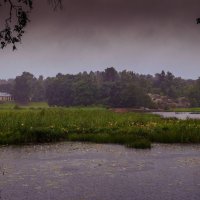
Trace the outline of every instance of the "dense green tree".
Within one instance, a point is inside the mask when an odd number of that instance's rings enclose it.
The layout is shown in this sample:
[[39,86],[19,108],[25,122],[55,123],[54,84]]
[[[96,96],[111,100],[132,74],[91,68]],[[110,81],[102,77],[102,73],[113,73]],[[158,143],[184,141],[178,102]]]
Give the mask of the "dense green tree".
[[67,74],[65,75],[60,73],[53,77],[45,79],[41,76],[37,79],[32,74],[25,72],[20,76],[16,77],[13,85],[13,81],[0,80],[0,91],[5,92],[12,92],[16,101],[22,103],[26,103],[32,101],[47,101],[50,106],[77,106],[82,105],[87,106],[96,104],[97,105],[101,104],[106,106],[115,107],[153,107],[153,104],[148,94],[158,94],[163,95],[174,100],[174,102],[178,102],[180,97],[188,98],[193,106],[200,106],[200,79],[196,80],[185,80],[179,77],[175,77],[172,73],[163,71],[159,74],[158,72],[155,76],[137,74],[131,71],[126,71],[118,72],[113,68],[108,68],[101,72],[91,72],[89,73],[85,72],[74,75]]
[[104,81],[113,82],[118,80],[118,72],[114,69],[116,68],[111,67],[110,68],[106,68],[104,73],[103,74]]
[[54,78],[49,78],[47,79],[45,84],[46,86],[46,97],[49,104],[49,105],[54,106],[70,106],[73,104],[74,100],[74,93],[73,89],[74,77],[73,75],[65,75],[59,74]]
[[74,90],[74,105],[82,105],[86,106],[91,105],[96,103],[97,90],[97,86],[95,81],[93,80],[91,76],[86,73],[78,77],[73,86]]
[[5,84],[0,84],[0,92],[4,92],[12,94],[13,90],[13,83],[3,83]]
[[45,101],[46,100],[45,93],[45,87],[44,80],[43,76],[39,76],[39,78],[34,81],[33,89],[32,94],[32,101],[37,102]]
[[199,107],[200,105],[200,78],[198,78],[196,82],[193,86],[194,87],[191,87],[189,95],[190,103],[191,101],[191,106],[195,107]]
[[34,82],[35,84],[36,79],[31,73],[27,72],[22,72],[24,73],[20,76],[17,76],[14,83],[14,88],[13,93],[15,101],[19,102],[17,103],[22,103],[24,104],[30,102],[32,100],[33,94]]

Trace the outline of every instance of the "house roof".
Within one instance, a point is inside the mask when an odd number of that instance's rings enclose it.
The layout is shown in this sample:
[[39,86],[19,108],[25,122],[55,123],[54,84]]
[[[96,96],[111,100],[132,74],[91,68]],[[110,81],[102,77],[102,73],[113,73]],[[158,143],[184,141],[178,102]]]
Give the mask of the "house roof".
[[0,97],[11,97],[11,94],[3,92],[0,92]]

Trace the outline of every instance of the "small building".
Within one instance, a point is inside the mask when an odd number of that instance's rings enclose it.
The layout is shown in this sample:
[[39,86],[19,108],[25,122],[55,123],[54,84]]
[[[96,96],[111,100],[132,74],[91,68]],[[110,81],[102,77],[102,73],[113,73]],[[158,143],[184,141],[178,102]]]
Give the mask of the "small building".
[[2,92],[0,92],[0,102],[11,101],[13,100],[12,95],[8,93]]

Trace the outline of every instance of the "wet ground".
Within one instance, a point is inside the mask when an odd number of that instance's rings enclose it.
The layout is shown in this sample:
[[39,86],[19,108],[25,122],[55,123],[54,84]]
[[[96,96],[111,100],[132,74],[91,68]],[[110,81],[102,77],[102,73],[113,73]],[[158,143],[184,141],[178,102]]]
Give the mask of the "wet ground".
[[152,200],[200,200],[200,146],[196,145],[154,145],[151,150],[142,150],[128,149],[123,146],[115,145],[87,144],[77,143],[61,143],[57,144],[17,147],[0,147],[0,200]]

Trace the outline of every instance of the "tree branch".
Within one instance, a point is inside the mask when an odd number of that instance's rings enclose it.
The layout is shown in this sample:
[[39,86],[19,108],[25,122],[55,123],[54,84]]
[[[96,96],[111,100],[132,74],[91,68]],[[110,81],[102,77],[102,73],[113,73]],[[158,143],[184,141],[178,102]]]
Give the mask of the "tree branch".
[[[28,22],[30,22],[29,18],[29,14],[32,10],[33,0],[0,0],[0,7],[8,5],[9,6],[8,11],[8,18],[5,19],[5,23],[4,27],[0,32],[0,48],[4,48],[9,45],[12,45],[14,51],[15,49],[16,51],[16,43],[22,42],[21,41],[22,36],[25,32],[25,26],[26,28]],[[49,4],[52,5],[54,10],[58,9],[58,8],[62,9],[62,0],[48,0]]]

